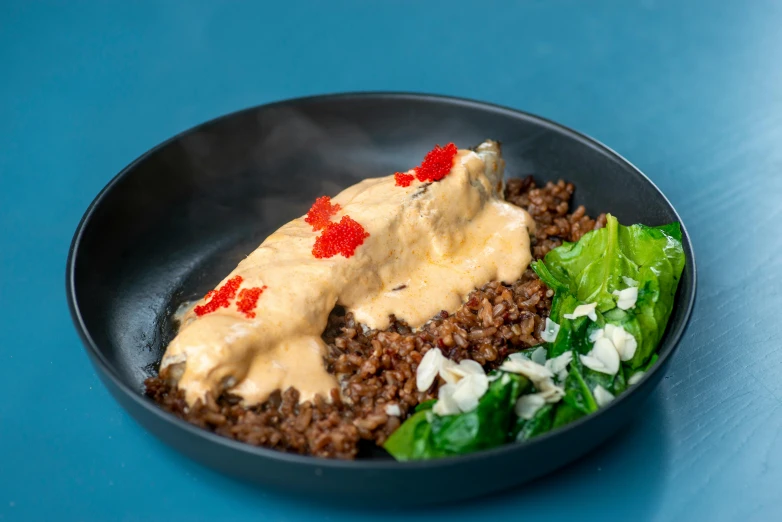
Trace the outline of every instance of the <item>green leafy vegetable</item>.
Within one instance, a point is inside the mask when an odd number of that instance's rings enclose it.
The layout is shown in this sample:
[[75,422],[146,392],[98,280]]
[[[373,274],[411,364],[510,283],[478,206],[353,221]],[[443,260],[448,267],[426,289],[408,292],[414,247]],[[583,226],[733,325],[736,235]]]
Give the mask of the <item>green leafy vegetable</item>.
[[636,374],[643,374],[649,371],[653,365],[657,362],[658,358],[658,354],[654,353],[646,365],[640,369],[635,371],[628,377],[628,381]]
[[574,358],[570,365],[570,370],[565,382],[565,395],[563,399],[564,402],[580,412],[586,414],[597,411],[598,407],[592,392],[593,388],[588,385],[583,373],[585,369],[580,362],[578,355],[574,352]]
[[418,412],[428,410],[432,408],[437,401],[436,399],[431,399],[426,401],[422,402],[415,407],[414,412]]
[[657,353],[655,353],[650,359],[646,366],[643,369],[643,371],[649,371],[651,368],[657,361],[659,357]]
[[558,405],[553,419],[552,429],[558,428],[575,421],[586,415],[584,413],[568,404],[566,401]]
[[627,387],[624,371],[621,367],[616,375],[610,375],[592,370],[582,365],[576,354],[570,365],[570,370],[564,384],[566,394],[562,400],[574,409],[584,414],[588,414],[597,411],[599,407],[594,397],[594,390],[599,385],[616,396],[623,392]]
[[599,328],[603,321],[599,315],[597,324],[593,322],[587,317],[580,317],[574,320],[562,320],[561,315],[572,313],[579,304],[578,300],[570,294],[557,294],[555,298],[557,305],[557,315],[554,317],[554,310],[552,306],[551,320],[560,323],[560,330],[554,342],[548,344],[548,358],[553,358],[573,349],[577,353],[588,354],[592,343],[588,341],[589,334],[594,329]]
[[517,418],[513,431],[511,434],[512,440],[521,441],[529,439],[549,431],[552,427],[554,420],[555,410],[555,406],[551,404],[547,404],[540,409],[532,419],[526,420],[521,418]]
[[[577,243],[566,243],[548,253],[544,259],[534,262],[532,267],[542,280],[556,292],[551,314],[554,321],[560,322],[563,315],[579,304],[595,302],[605,321],[622,327],[636,338],[639,347],[629,365],[633,368],[640,368],[651,356],[663,334],[673,306],[673,298],[685,263],[679,224],[674,223],[660,227],[648,227],[643,225],[621,226],[614,216],[608,215],[605,228],[586,233]],[[569,344],[583,354],[583,346],[578,345],[584,338],[583,328],[574,321],[572,325],[562,324],[558,337],[549,349],[551,357],[564,352],[564,345]],[[638,284],[638,296],[634,307],[629,310],[618,309],[613,292],[627,288],[630,279]]]
[[434,414],[429,409],[416,412],[402,424],[386,441],[383,447],[395,458],[400,461],[430,458],[441,455],[431,445],[430,441],[431,427],[428,418]]
[[466,453],[498,446],[505,443],[514,417],[513,410],[515,403],[521,392],[529,386],[529,381],[521,376],[502,372],[500,377],[492,383],[474,411],[456,415],[440,416],[429,410],[419,411],[402,424],[388,439],[384,445],[385,449],[398,460],[408,460],[425,459]]

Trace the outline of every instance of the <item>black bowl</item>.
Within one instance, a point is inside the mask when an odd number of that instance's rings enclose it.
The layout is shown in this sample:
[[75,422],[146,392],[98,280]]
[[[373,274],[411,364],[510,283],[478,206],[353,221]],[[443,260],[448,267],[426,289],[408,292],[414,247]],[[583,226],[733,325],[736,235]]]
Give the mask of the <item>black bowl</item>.
[[696,277],[693,252],[685,230],[684,245],[687,261],[668,328],[659,348],[659,363],[643,380],[601,411],[524,444],[513,444],[465,456],[420,462],[400,463],[379,455],[348,462],[294,455],[238,443],[197,428],[165,412],[142,394],[144,378],[154,374],[167,342],[172,338],[171,314],[180,302],[204,295],[268,234],[286,222],[303,214],[316,196],[333,193],[364,178],[385,175],[415,165],[434,144],[452,141],[465,148],[489,138],[501,140],[509,177],[533,174],[539,181],[565,179],[576,183],[576,204],[584,204],[592,215],[609,210],[623,223],[663,224],[681,219],[662,193],[631,164],[598,142],[547,120],[513,110],[472,101],[424,95],[383,93],[334,95],[291,100],[250,109],[222,117],[189,130],[146,153],[122,171],[94,200],[76,231],[67,265],[67,292],[73,319],[103,383],[139,423],[177,450],[212,467],[246,480],[315,498],[398,505],[452,501],[508,488],[549,472],[589,452],[629,421],[659,382],[686,327],[695,299]]

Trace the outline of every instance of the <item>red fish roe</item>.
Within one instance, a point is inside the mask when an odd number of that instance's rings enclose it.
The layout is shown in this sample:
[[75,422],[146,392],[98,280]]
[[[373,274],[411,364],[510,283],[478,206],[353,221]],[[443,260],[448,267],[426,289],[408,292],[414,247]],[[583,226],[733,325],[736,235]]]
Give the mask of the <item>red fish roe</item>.
[[332,205],[329,195],[317,198],[305,218],[305,222],[311,225],[314,231],[320,230],[324,228],[329,224],[331,217],[341,209],[339,204]]
[[360,224],[352,219],[348,216],[343,216],[340,222],[336,223],[329,223],[326,227],[316,239],[312,252],[313,256],[317,258],[330,258],[338,254],[342,255],[346,258],[353,256],[357,247],[363,244],[365,238],[369,237],[369,235]]
[[260,297],[265,289],[267,289],[266,284],[262,287],[243,288],[238,295],[237,306],[238,310],[243,313],[248,318],[255,318],[256,314],[254,310]]
[[429,181],[427,182],[440,181],[452,170],[453,162],[458,150],[454,143],[448,143],[445,147],[435,146],[435,148],[426,155],[422,163],[416,170],[416,178],[422,182]]
[[195,314],[199,317],[217,310],[220,308],[228,308],[231,302],[236,296],[238,290],[243,280],[241,276],[237,275],[229,280],[221,287],[216,290],[212,290],[206,294],[205,299],[209,301],[202,305],[196,306],[194,309]]
[[404,187],[408,187],[416,177],[414,175],[400,172],[395,172],[394,177],[396,186]]

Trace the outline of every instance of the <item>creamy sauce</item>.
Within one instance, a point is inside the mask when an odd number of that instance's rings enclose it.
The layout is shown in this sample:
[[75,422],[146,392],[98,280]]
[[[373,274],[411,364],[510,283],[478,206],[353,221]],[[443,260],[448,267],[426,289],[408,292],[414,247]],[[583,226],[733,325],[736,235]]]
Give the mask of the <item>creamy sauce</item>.
[[199,304],[200,300],[192,300],[183,302],[179,305],[172,315],[172,322],[177,325],[178,328],[181,328],[185,323],[185,319],[188,318],[193,317],[192,311],[195,306]]
[[535,225],[527,212],[502,200],[503,163],[496,142],[486,142],[475,152],[460,149],[450,174],[440,181],[430,184],[415,182],[409,187],[396,187],[393,176],[365,180],[341,192],[332,201],[342,207],[333,222],[348,214],[371,234],[350,258],[316,259],[311,252],[317,234],[301,217],[279,228],[220,283],[241,274],[244,287],[267,286],[256,307],[256,319],[247,319],[233,306],[196,318],[192,311],[185,313],[179,334],[169,346],[161,365],[185,392],[189,404],[210,391],[217,395],[226,388],[243,398],[246,405],[264,401],[273,390],[296,386],[304,401],[339,386],[335,377],[326,371],[323,361],[326,348],[320,337],[333,307],[338,303],[354,313],[356,319],[372,328],[387,328],[390,313],[417,329],[442,310],[455,311],[469,292],[492,280],[511,282],[519,278],[530,262],[529,229]]

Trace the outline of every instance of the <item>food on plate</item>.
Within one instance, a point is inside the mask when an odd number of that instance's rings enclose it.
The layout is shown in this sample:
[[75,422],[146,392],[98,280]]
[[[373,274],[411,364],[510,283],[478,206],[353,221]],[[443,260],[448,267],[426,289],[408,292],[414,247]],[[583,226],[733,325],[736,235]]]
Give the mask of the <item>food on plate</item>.
[[162,359],[159,376],[146,380],[147,394],[167,410],[208,430],[252,444],[323,457],[356,458],[364,441],[381,445],[400,461],[461,454],[535,436],[597,410],[635,382],[654,361],[654,351],[664,331],[684,262],[678,224],[662,227],[622,226],[611,215],[590,219],[582,206],[569,214],[569,201],[575,187],[562,181],[539,188],[531,178],[505,180],[499,143],[488,141],[471,150],[436,146],[415,169],[357,183],[333,197],[318,197],[309,212],[273,233],[213,290],[181,315],[180,328]]

